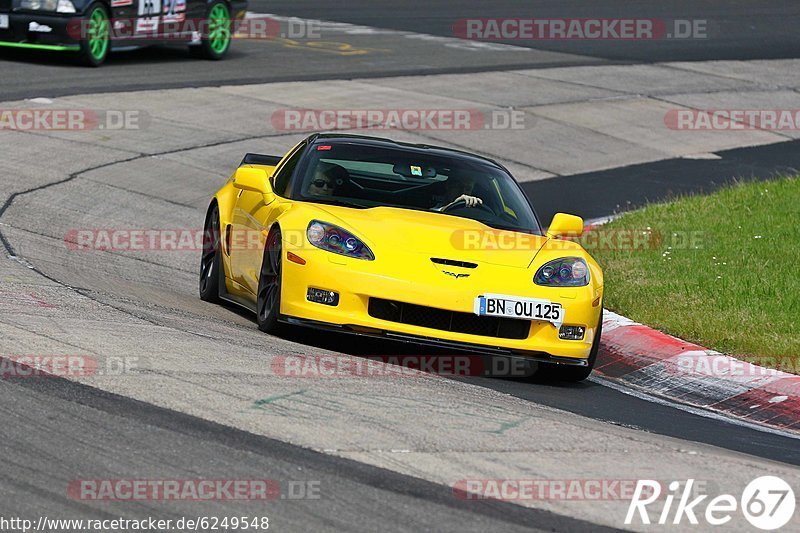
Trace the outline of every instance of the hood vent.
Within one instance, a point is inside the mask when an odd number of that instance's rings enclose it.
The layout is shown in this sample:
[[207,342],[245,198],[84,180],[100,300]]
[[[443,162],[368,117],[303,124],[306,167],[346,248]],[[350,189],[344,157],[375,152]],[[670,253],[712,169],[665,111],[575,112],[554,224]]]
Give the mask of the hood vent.
[[477,268],[478,264],[469,262],[455,260],[440,258],[430,258],[432,262],[438,264],[443,265],[454,266],[464,268],[472,269]]

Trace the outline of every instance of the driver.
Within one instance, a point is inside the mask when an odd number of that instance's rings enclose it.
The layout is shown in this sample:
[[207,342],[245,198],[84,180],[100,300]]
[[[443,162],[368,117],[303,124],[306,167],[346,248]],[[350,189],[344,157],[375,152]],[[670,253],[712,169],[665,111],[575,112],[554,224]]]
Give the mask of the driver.
[[[439,211],[445,211],[457,203],[463,201],[466,207],[471,208],[484,204],[481,198],[472,195],[475,184],[475,178],[472,176],[454,175],[449,177],[445,183],[445,190],[444,195],[439,198],[444,201],[437,201],[434,210]],[[444,203],[450,198],[456,198],[448,203]]]
[[307,192],[309,196],[324,197],[334,195],[334,191],[343,184],[346,171],[344,168],[338,165],[328,163],[320,162],[315,169],[314,174],[308,186]]

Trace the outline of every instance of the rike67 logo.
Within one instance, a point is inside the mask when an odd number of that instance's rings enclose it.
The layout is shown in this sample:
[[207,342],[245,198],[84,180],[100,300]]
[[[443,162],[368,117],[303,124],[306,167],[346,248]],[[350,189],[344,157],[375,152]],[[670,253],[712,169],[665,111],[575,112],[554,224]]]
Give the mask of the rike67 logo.
[[[643,524],[680,525],[687,524],[696,525],[700,523],[698,518],[704,519],[706,523],[715,526],[723,526],[729,523],[737,513],[741,512],[750,524],[759,530],[776,530],[787,525],[793,519],[796,503],[794,491],[787,482],[777,476],[762,476],[751,481],[744,489],[739,499],[730,494],[719,495],[707,501],[708,495],[702,494],[693,498],[694,479],[687,480],[681,492],[682,483],[673,480],[669,485],[667,494],[663,496],[661,484],[653,480],[638,480],[625,520],[626,526],[638,521]],[[663,507],[652,516],[648,506],[663,499]]]

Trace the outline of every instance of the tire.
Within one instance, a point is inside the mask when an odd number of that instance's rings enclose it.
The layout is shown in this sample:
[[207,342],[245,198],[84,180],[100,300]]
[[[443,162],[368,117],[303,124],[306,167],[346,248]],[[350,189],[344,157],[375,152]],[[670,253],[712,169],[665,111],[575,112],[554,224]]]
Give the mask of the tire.
[[276,228],[269,233],[265,247],[259,279],[257,295],[257,319],[258,327],[261,331],[272,334],[276,334],[283,330],[283,324],[279,323],[281,298],[282,276],[282,239],[280,229]]
[[224,58],[227,54],[229,50],[231,42],[231,28],[232,22],[230,16],[230,10],[227,4],[221,0],[217,0],[212,3],[209,6],[206,18],[208,30],[208,35],[202,37],[200,45],[190,45],[190,51],[194,56],[210,60],[219,60]]
[[601,339],[603,319],[602,302],[601,304],[601,311],[596,333],[590,352],[588,360],[588,365],[584,367],[579,366],[553,365],[547,364],[543,369],[545,372],[545,377],[558,381],[573,382],[579,382],[588,378],[593,370],[595,365]]
[[200,266],[199,293],[202,300],[214,303],[220,303],[220,283],[224,281],[221,248],[220,220],[218,206],[214,205],[213,209],[209,212],[204,226],[203,245]]
[[111,23],[108,10],[103,4],[94,3],[87,9],[85,17],[81,20],[80,29],[81,33],[80,48],[78,55],[78,61],[83,65],[91,67],[100,67],[106,60],[110,47],[110,31]]

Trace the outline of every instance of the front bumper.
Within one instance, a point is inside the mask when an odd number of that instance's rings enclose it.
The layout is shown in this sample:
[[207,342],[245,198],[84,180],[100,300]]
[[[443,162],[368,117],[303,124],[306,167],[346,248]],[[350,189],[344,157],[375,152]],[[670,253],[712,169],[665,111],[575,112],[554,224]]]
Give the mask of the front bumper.
[[512,350],[499,347],[446,340],[438,338],[405,334],[392,331],[369,330],[353,325],[341,325],[294,317],[283,317],[282,322],[293,325],[354,335],[426,345],[439,348],[469,351],[484,354],[499,355],[517,357],[532,361],[573,366],[588,366],[588,358],[584,359],[554,356],[543,352]]
[[[343,257],[320,250],[306,248],[293,250],[289,245],[286,250],[295,252],[308,262],[304,265],[284,260],[281,314],[298,324],[448,347],[510,355],[520,355],[541,361],[585,365],[590,353],[601,311],[600,305],[594,305],[602,291],[591,287],[557,289],[530,286],[527,293],[519,286],[520,268],[491,266],[490,277],[475,275],[465,279],[455,279],[444,276],[435,268],[415,272],[414,282],[381,271],[381,267],[371,262]],[[531,321],[526,338],[504,338],[443,330],[376,318],[369,313],[369,298],[395,300],[454,312],[473,313],[474,298],[484,293],[496,293],[543,298],[559,302],[565,309],[564,324],[586,327],[585,339],[577,341],[559,339],[557,328],[549,322]],[[330,306],[308,301],[306,297],[309,287],[340,293],[338,305]],[[524,278],[530,279],[525,270]]]
[[[50,13],[11,12],[1,14],[9,16],[9,28],[0,29],[0,46],[18,48],[36,49],[56,51],[77,51],[80,47],[78,40],[72,37],[68,28],[71,21],[73,25],[80,19],[80,15],[73,14],[65,15],[58,15]],[[31,30],[38,27],[39,31]]]

